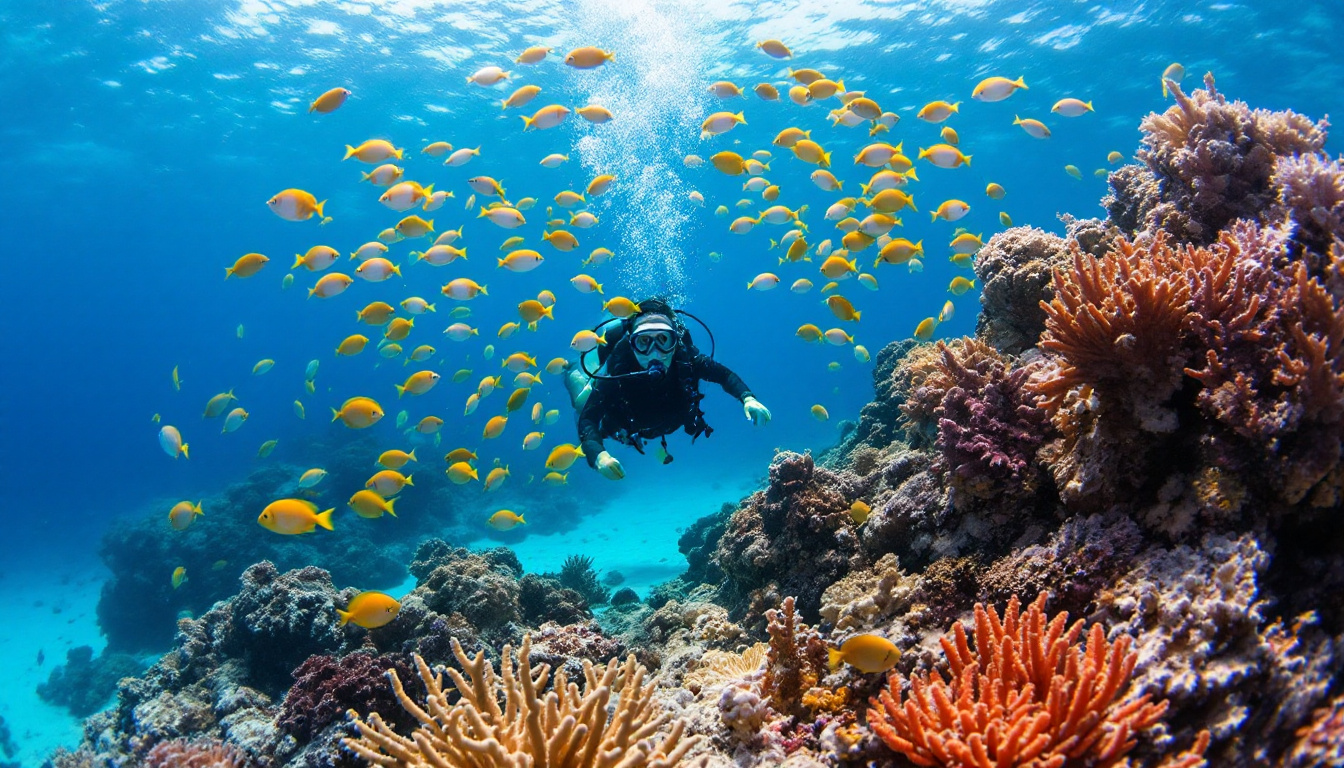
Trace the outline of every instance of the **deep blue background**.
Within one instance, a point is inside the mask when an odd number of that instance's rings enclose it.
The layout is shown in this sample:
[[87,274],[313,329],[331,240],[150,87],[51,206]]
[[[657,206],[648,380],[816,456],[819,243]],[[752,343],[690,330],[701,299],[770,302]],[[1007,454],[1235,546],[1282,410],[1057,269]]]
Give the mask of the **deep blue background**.
[[[1295,109],[1315,118],[1339,110],[1344,74],[1331,38],[1344,24],[1339,3],[1275,3],[981,3],[911,11],[876,5],[822,11],[823,3],[740,3],[704,8],[655,2],[457,5],[396,6],[360,16],[326,5],[253,15],[244,7],[214,3],[68,2],[9,4],[0,11],[0,129],[8,179],[0,188],[4,272],[0,282],[0,468],[7,536],[16,556],[52,554],[97,538],[104,521],[174,497],[199,496],[245,476],[262,441],[278,437],[283,447],[328,429],[329,407],[354,394],[373,394],[390,410],[448,417],[445,445],[477,446],[483,421],[503,406],[499,393],[469,419],[458,418],[470,385],[442,384],[428,397],[398,405],[391,386],[415,367],[331,356],[339,339],[356,331],[354,311],[375,298],[395,303],[415,292],[439,304],[408,341],[438,346],[435,371],[474,367],[473,382],[499,365],[480,360],[483,344],[534,352],[541,363],[565,352],[571,333],[600,319],[598,297],[577,295],[567,283],[583,254],[600,244],[617,251],[617,261],[589,271],[614,295],[669,289],[716,329],[721,359],[740,372],[777,416],[767,430],[747,429],[736,405],[711,392],[710,419],[720,429],[705,446],[674,448],[687,475],[761,474],[774,447],[824,447],[870,396],[870,365],[857,365],[849,349],[807,346],[792,337],[800,322],[836,326],[817,294],[747,293],[742,287],[761,270],[825,283],[813,265],[778,268],[767,241],[786,229],[763,225],[747,236],[731,236],[713,208],[742,198],[741,179],[681,166],[684,154],[762,149],[786,125],[808,128],[832,152],[847,195],[869,176],[850,160],[868,140],[864,128],[830,128],[823,108],[741,99],[720,106],[704,89],[715,79],[785,86],[784,67],[751,47],[762,37],[780,36],[796,48],[792,66],[821,68],[903,116],[889,137],[912,156],[939,131],[913,116],[931,98],[964,101],[952,120],[973,167],[948,172],[919,163],[918,205],[901,233],[929,249],[922,275],[887,265],[875,270],[881,291],[842,286],[865,316],[853,331],[872,354],[942,306],[954,268],[944,257],[953,227],[926,214],[948,196],[973,204],[964,226],[989,238],[1003,209],[1017,222],[1058,230],[1057,212],[1097,216],[1105,182],[1092,176],[1110,150],[1133,154],[1143,114],[1164,108],[1157,77],[1171,60],[1186,64],[1188,89],[1212,69],[1222,92],[1258,107]],[[409,243],[392,246],[407,282],[357,285],[330,301],[306,300],[307,272],[285,293],[278,286],[295,253],[324,242],[348,253],[400,217],[380,206],[341,147],[380,136],[407,148],[407,175],[457,194],[435,217],[438,230],[465,222],[469,261],[438,269],[408,263]],[[467,177],[483,172],[503,180],[512,198],[537,196],[524,233],[535,247],[549,198],[605,169],[623,177],[592,209],[604,220],[571,255],[540,246],[547,263],[527,276],[495,270],[496,247],[508,234],[463,212]],[[616,62],[596,72],[574,73],[553,57],[494,90],[464,85],[465,76],[483,64],[504,64],[537,40],[565,49],[591,43],[616,50]],[[529,108],[602,100],[618,120],[596,128],[574,118],[554,131],[523,134],[515,109],[503,116],[497,101],[526,81],[547,89]],[[813,168],[777,151],[769,174],[789,206],[810,205],[811,242],[840,237],[820,216],[836,195],[818,191],[806,178]],[[452,303],[436,293],[440,283],[462,274],[490,285],[490,296],[472,304],[482,338],[457,346],[441,336]],[[284,222],[267,211],[264,200],[285,187],[301,187],[327,199],[332,225]],[[544,287],[559,295],[555,321],[505,342],[493,338],[516,304]],[[232,436],[199,417],[207,398],[234,387],[252,419]],[[990,73],[1025,77],[1031,89],[996,105],[969,101],[971,86]],[[449,170],[418,153],[428,140],[484,148],[470,166]],[[697,139],[699,119],[719,107],[745,111],[749,124],[708,142]],[[181,427],[194,458],[174,462],[161,453],[151,415]],[[266,253],[272,262],[251,280],[223,280],[224,268],[248,250]],[[304,114],[308,101],[337,84],[356,92],[343,109],[326,116]],[[1064,95],[1094,100],[1097,113],[1069,121],[1048,112]],[[940,336],[973,332],[977,303],[969,292]],[[524,430],[511,426],[504,446],[486,452],[521,466],[544,455],[516,456]],[[1011,125],[1014,113],[1044,119],[1055,137],[1038,142]],[[321,359],[317,397],[302,393],[303,365]],[[551,151],[571,153],[572,163],[550,172],[536,162]],[[250,367],[264,356],[278,361],[269,375],[253,379]],[[832,422],[820,425],[807,412],[813,402],[827,405]],[[989,180],[1010,190],[998,204],[982,194]],[[570,438],[568,411],[546,440]],[[656,469],[632,458],[630,484]],[[553,381],[544,392],[547,407],[563,407]],[[289,404],[302,397],[310,418],[298,422]],[[703,210],[684,198],[690,188],[705,194]],[[175,364],[186,383],[178,394],[169,382]],[[1063,174],[1065,162],[1084,170],[1082,182]],[[379,428],[397,444],[390,417]],[[868,272],[873,250],[857,255]]]

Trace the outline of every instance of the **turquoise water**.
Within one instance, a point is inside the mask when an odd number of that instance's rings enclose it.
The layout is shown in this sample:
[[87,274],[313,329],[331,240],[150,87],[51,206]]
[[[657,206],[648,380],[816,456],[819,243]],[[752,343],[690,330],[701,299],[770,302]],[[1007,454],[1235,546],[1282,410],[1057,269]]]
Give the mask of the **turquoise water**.
[[[750,490],[777,448],[824,449],[871,396],[871,368],[845,347],[804,344],[793,335],[800,323],[847,327],[872,355],[954,298],[956,314],[938,336],[961,336],[975,329],[976,292],[952,298],[947,283],[969,272],[946,261],[955,226],[990,237],[1004,211],[1016,222],[1061,231],[1056,215],[1099,216],[1107,152],[1134,153],[1142,115],[1164,107],[1158,76],[1174,60],[1186,66],[1188,88],[1212,70],[1222,91],[1258,107],[1339,115],[1344,74],[1332,42],[1344,16],[1338,3],[1135,3],[699,3],[621,2],[457,4],[424,1],[385,3],[30,3],[0,8],[0,99],[9,181],[0,192],[6,254],[0,344],[0,475],[6,489],[6,573],[43,601],[29,625],[97,639],[92,613],[47,615],[56,600],[88,603],[97,544],[111,519],[162,515],[177,499],[209,497],[263,465],[304,462],[306,448],[372,436],[381,449],[418,444],[391,423],[399,410],[445,418],[440,447],[425,445],[421,471],[439,473],[446,450],[463,445],[511,467],[505,500],[542,509],[556,493],[613,527],[675,539],[675,529]],[[486,419],[501,412],[508,387],[462,417],[473,384],[515,350],[546,360],[567,353],[571,335],[602,320],[600,297],[577,293],[567,281],[581,270],[595,276],[609,296],[670,295],[714,329],[717,358],[739,373],[775,416],[767,427],[752,428],[734,402],[708,384],[709,440],[672,439],[669,467],[614,447],[629,475],[617,486],[576,464],[566,490],[526,484],[555,443],[574,441],[572,418],[556,377],[546,374],[535,396],[562,413],[539,451],[523,452],[524,410],[497,441],[480,439]],[[769,177],[790,209],[808,205],[809,242],[840,238],[821,214],[840,194],[817,189],[806,165],[769,141],[786,126],[802,127],[830,151],[847,195],[872,172],[851,160],[870,141],[865,127],[832,127],[826,117],[836,99],[805,108],[752,96],[721,102],[706,90],[716,80],[786,86],[788,66],[820,69],[902,117],[887,138],[910,154],[938,140],[938,128],[915,119],[917,109],[934,98],[963,102],[950,121],[973,165],[948,171],[917,161],[916,203],[895,234],[925,242],[924,272],[873,263],[875,248],[857,255],[880,287],[873,293],[848,280],[840,289],[864,313],[861,322],[842,324],[821,304],[819,263],[780,265],[768,242],[788,229],[765,224],[739,237],[713,209],[760,198],[708,165],[686,168],[684,156],[771,149]],[[347,254],[404,216],[384,208],[342,148],[374,137],[405,147],[405,176],[456,194],[433,217],[438,232],[463,225],[468,260],[443,267],[409,263],[425,239],[390,246],[404,276],[325,300],[305,298],[317,276],[301,270],[287,291],[280,282],[295,253],[326,243]],[[418,368],[374,353],[338,359],[331,352],[346,334],[378,332],[354,321],[355,310],[376,299],[395,304],[414,294],[436,303],[405,343],[439,349],[426,367],[446,376],[431,393],[398,401],[392,387]],[[599,173],[615,174],[616,184],[588,207],[600,220],[569,254],[540,243],[545,207],[558,191],[581,190]],[[502,180],[510,198],[537,197],[525,227],[505,232],[464,209],[468,178],[481,173]],[[438,289],[452,277],[470,277],[489,286],[489,296],[467,303],[481,335],[459,345],[442,337],[453,305]],[[573,115],[557,129],[524,132],[518,116],[550,103],[607,106],[616,119],[593,126]],[[324,198],[331,223],[283,221],[266,209],[266,199],[292,186]],[[387,420],[358,435],[329,422],[330,409],[355,394],[376,397],[388,411]],[[499,340],[495,331],[543,288],[556,293],[555,320]],[[500,242],[516,233],[547,259],[536,271],[517,275],[495,267]],[[233,434],[200,416],[208,397],[232,389],[251,417]],[[989,75],[1023,76],[1030,89],[994,105],[970,101],[971,87]],[[540,570],[592,542],[558,536],[517,544]],[[483,491],[456,513],[458,535],[484,535],[483,519],[504,504]],[[748,292],[743,287],[763,270],[816,282],[810,294]],[[611,49],[616,60],[591,72],[563,66],[563,52],[583,44]],[[448,169],[419,150],[437,140],[482,150],[468,165]],[[182,430],[192,458],[171,460],[159,447],[154,413]],[[699,122],[719,108],[744,113],[748,124],[702,141]],[[254,278],[223,280],[224,268],[253,250],[272,259]],[[354,94],[332,114],[307,114],[308,102],[337,85]],[[964,220],[930,222],[927,212],[949,197],[971,202]],[[512,70],[512,79],[487,89],[463,81],[488,64]],[[1068,120],[1049,111],[1064,96],[1093,101],[1096,112]],[[499,101],[528,82],[543,90],[526,108],[502,111]],[[1054,134],[1041,142],[1012,125],[1014,115],[1042,119]],[[769,59],[753,43],[772,36],[789,42],[792,61]],[[551,45],[556,52],[534,67],[511,62],[528,45]],[[580,269],[582,256],[602,245],[617,254],[607,265]],[[25,700],[0,714],[40,721],[46,711]],[[673,487],[693,498],[674,513],[657,505]],[[544,170],[537,161],[553,151],[570,155],[565,166]],[[656,553],[646,582],[676,573]],[[321,360],[313,394],[303,391],[305,365]],[[1009,190],[1001,202],[984,196],[989,181]],[[341,514],[348,489],[323,498]],[[263,357],[277,361],[267,374],[250,373]],[[460,367],[474,370],[464,384],[447,380]],[[270,438],[280,441],[270,458],[256,456]],[[826,423],[809,413],[815,403],[829,410]]]

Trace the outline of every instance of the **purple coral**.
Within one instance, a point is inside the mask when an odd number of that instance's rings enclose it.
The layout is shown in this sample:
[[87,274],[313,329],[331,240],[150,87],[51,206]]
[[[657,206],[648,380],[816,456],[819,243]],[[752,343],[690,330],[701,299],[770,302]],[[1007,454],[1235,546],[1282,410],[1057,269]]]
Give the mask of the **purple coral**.
[[1327,257],[1336,242],[1344,239],[1344,167],[1339,160],[1331,160],[1312,153],[1278,158],[1272,183],[1278,188],[1280,208],[1294,221],[1293,241],[1305,251],[1304,255],[1313,276],[1321,277],[1325,274]]
[[1032,396],[1023,387],[1031,373],[1027,367],[1009,370],[1004,361],[986,357],[963,361],[947,346],[940,342],[941,362],[952,383],[943,398],[938,411],[938,447],[942,456],[934,468],[949,474],[951,486],[961,492],[979,498],[992,498],[1005,495],[1018,497],[1029,496],[1039,484],[1040,474],[1035,457],[1036,451],[1048,435],[1049,422],[1044,411],[1036,407]]
[[302,742],[310,741],[332,723],[342,719],[348,709],[388,712],[386,719],[397,725],[409,727],[414,726],[414,720],[399,706],[385,673],[394,669],[408,685],[418,684],[412,668],[399,654],[376,655],[360,652],[338,658],[328,655],[311,656],[293,672],[294,684],[286,695],[277,722],[278,727]]
[[[1212,76],[1205,76],[1205,88],[1186,95],[1176,84],[1169,85],[1177,103],[1162,114],[1150,114],[1140,125],[1145,135],[1138,155],[1160,184],[1160,198],[1118,205],[1136,209],[1146,231],[1164,230],[1181,242],[1211,243],[1222,229],[1239,218],[1257,219],[1275,207],[1279,194],[1272,181],[1277,159],[1294,155],[1319,153],[1326,141],[1326,125],[1289,111],[1251,110],[1244,102],[1230,102],[1216,90]],[[1151,191],[1151,185],[1130,183],[1125,189],[1115,188],[1117,197],[1125,193]]]

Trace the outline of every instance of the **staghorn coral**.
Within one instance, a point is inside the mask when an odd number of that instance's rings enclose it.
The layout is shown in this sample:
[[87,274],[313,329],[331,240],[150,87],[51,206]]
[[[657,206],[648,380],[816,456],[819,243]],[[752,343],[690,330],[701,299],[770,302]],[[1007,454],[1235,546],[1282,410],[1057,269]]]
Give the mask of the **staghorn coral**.
[[[1048,436],[1049,421],[1045,412],[1038,408],[1024,386],[1032,372],[1028,367],[1010,370],[1008,362],[986,347],[967,339],[960,355],[940,341],[937,346],[941,354],[940,368],[950,384],[937,410],[939,458],[933,470],[946,474],[955,502],[970,497],[981,499],[1020,499],[1032,496],[1039,487],[1042,474],[1035,460],[1036,450]],[[983,355],[971,352],[977,346],[984,350]]]
[[1337,240],[1344,238],[1344,167],[1339,159],[1333,160],[1310,153],[1277,158],[1272,183],[1278,190],[1278,207],[1295,225],[1292,237],[1293,243],[1303,252],[1303,258],[1313,277],[1324,278],[1331,248]]
[[162,742],[149,751],[145,759],[145,768],[247,768],[253,764],[245,754],[232,745],[209,739],[177,739],[170,741]]
[[767,612],[769,641],[766,669],[761,686],[775,712],[806,717],[802,707],[804,695],[826,674],[828,659],[827,646],[817,631],[798,621],[795,611],[795,598],[789,596],[783,600],[781,607]]
[[[1171,707],[1169,722],[1196,722],[1209,731],[1221,766],[1265,765],[1274,762],[1288,747],[1294,730],[1305,723],[1314,707],[1323,702],[1330,680],[1338,666],[1332,642],[1324,637],[1309,614],[1290,626],[1266,621],[1267,602],[1261,594],[1261,574],[1269,565],[1269,557],[1255,537],[1247,534],[1237,538],[1208,534],[1197,547],[1155,548],[1141,555],[1135,567],[1099,596],[1091,619],[1109,626],[1112,637],[1133,637],[1137,661],[1134,671],[1135,689],[1165,700]],[[1158,736],[1154,742],[1159,748],[1170,743],[1170,737]]]
[[[1100,624],[1093,624],[1084,650],[1075,645],[1084,628],[1082,619],[1068,627],[1068,613],[1059,613],[1047,623],[1043,609],[1047,594],[1042,592],[1023,615],[1015,596],[1002,616],[978,603],[975,609],[974,651],[960,622],[954,624],[953,637],[939,640],[950,668],[947,679],[938,673],[913,675],[908,696],[901,693],[900,673],[890,675],[888,688],[870,700],[868,726],[891,748],[921,766],[945,765],[1034,765],[1061,768],[1069,760],[1085,759],[1092,765],[1114,765],[1136,746],[1135,735],[1159,722],[1167,705],[1151,703],[1149,695],[1131,697],[1128,684],[1137,656],[1129,651],[1130,640],[1126,635],[1110,644]],[[1199,757],[1208,743],[1202,738],[1183,765],[1203,765]]]
[[1041,305],[1046,314],[1046,330],[1040,346],[1058,355],[1062,364],[1033,378],[1027,387],[1040,396],[1042,406],[1055,413],[1071,389],[1088,387],[1148,432],[1172,432],[1177,426],[1175,415],[1166,406],[1180,385],[1182,369],[1181,333],[1189,321],[1191,287],[1181,277],[1195,253],[1194,248],[1172,249],[1165,235],[1160,232],[1149,245],[1117,240],[1117,250],[1102,260],[1071,246],[1071,268],[1054,271],[1055,298]]
[[365,719],[352,710],[350,715],[360,737],[343,739],[345,746],[372,763],[391,766],[470,766],[477,768],[540,764],[562,767],[596,764],[612,766],[670,768],[681,764],[687,753],[698,745],[698,737],[683,738],[684,720],[671,721],[668,732],[657,738],[671,717],[654,714],[653,683],[644,685],[645,669],[630,656],[623,665],[613,658],[603,669],[585,661],[583,693],[561,670],[556,673],[552,690],[543,694],[551,671],[548,664],[533,668],[528,662],[531,638],[524,636],[516,662],[510,645],[504,648],[498,674],[481,652],[469,658],[455,638],[452,643],[455,656],[467,675],[449,667],[446,672],[459,698],[450,705],[441,674],[435,675],[420,656],[413,657],[428,694],[422,706],[409,698],[396,672],[389,675],[399,702],[421,722],[412,737],[398,735],[375,711]]
[[1299,729],[1296,734],[1299,739],[1283,763],[1287,766],[1307,768],[1307,766],[1344,765],[1344,697],[1336,697],[1329,705],[1317,710],[1314,714],[1312,723]]
[[981,297],[982,310],[977,323],[976,335],[1005,354],[1017,354],[1035,345],[1044,329],[1045,315],[1039,303],[1053,299],[1052,272],[1068,260],[1067,240],[1038,228],[1016,227],[995,234],[976,254],[974,270],[982,286]]
[[1326,139],[1325,125],[1289,111],[1252,110],[1243,102],[1230,102],[1217,91],[1211,74],[1204,77],[1205,89],[1186,94],[1175,83],[1168,84],[1177,103],[1162,114],[1151,114],[1140,124],[1145,137],[1138,155],[1159,182],[1161,199],[1127,207],[1145,209],[1143,228],[1151,232],[1163,231],[1183,242],[1210,243],[1217,239],[1219,232],[1238,218],[1255,219],[1274,209],[1280,195],[1272,182],[1278,157],[1319,153]]

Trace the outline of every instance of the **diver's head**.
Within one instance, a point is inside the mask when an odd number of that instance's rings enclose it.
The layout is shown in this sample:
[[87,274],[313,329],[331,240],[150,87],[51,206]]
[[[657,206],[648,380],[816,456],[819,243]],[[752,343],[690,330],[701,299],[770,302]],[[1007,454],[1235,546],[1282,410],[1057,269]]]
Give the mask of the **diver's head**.
[[646,312],[635,317],[630,325],[629,341],[636,360],[641,369],[648,370],[656,362],[665,371],[671,364],[678,345],[679,335],[676,322],[671,315],[658,312]]

